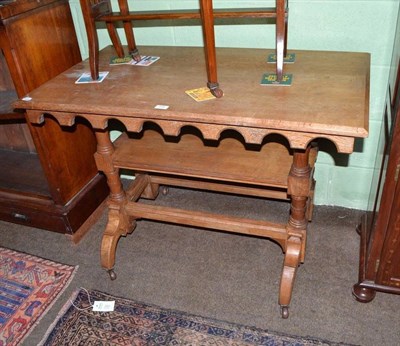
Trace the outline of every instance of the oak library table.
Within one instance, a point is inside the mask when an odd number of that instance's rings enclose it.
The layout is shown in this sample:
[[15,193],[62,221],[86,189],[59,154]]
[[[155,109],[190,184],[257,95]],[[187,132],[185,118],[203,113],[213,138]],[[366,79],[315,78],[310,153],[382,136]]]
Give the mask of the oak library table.
[[[311,218],[314,186],[313,173],[317,152],[316,139],[325,138],[333,142],[339,152],[349,154],[353,151],[354,139],[368,136],[370,55],[363,53],[296,51],[296,63],[285,65],[285,72],[293,75],[292,86],[264,86],[259,84],[264,72],[274,72],[275,65],[266,63],[268,51],[261,49],[243,49],[217,48],[217,59],[220,83],[224,91],[224,97],[201,102],[194,101],[184,91],[205,86],[206,73],[203,48],[143,46],[140,51],[144,55],[160,56],[160,60],[148,67],[125,65],[109,66],[109,58],[116,54],[110,46],[102,50],[100,56],[100,71],[110,71],[102,83],[74,84],[81,74],[90,71],[88,61],[80,63],[33,91],[13,105],[26,110],[28,121],[42,127],[47,116],[53,116],[63,126],[72,126],[76,117],[83,117],[94,127],[98,145],[95,157],[97,166],[107,177],[110,190],[108,218],[101,245],[101,264],[109,273],[112,279],[117,278],[114,269],[116,248],[119,238],[133,231],[137,220],[147,219],[222,231],[270,238],[281,246],[284,256],[279,295],[282,317],[287,318],[296,271],[305,258],[306,231],[308,222]],[[277,199],[290,199],[291,207],[286,224],[145,204],[140,202],[140,198],[156,199],[161,184],[165,193],[168,185]],[[109,119],[117,119],[127,130],[114,142],[110,140],[108,125]],[[119,174],[120,169],[130,169],[136,175],[129,188],[123,189]]]

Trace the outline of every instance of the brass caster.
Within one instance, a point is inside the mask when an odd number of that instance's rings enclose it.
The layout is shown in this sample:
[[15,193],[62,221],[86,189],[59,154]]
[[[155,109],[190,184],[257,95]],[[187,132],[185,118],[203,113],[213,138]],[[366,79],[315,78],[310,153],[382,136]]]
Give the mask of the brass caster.
[[281,306],[281,316],[283,319],[287,319],[289,316],[289,307],[287,306]]
[[161,191],[163,196],[164,194],[164,196],[167,195],[169,192],[169,187],[165,186],[161,188],[163,189]]
[[211,93],[217,98],[221,98],[223,96],[223,92],[222,89],[218,88],[212,88],[214,89],[210,89]]
[[114,270],[113,269],[110,269],[109,271],[108,269],[108,273],[110,277],[110,279],[114,281],[117,277],[117,276]]

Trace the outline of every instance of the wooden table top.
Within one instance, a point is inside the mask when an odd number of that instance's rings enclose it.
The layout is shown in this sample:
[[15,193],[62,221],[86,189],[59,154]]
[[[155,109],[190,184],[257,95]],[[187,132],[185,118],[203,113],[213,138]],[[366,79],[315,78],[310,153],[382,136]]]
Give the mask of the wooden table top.
[[[325,51],[289,51],[296,54],[296,62],[292,64],[285,64],[285,73],[293,74],[293,82],[291,86],[261,86],[260,82],[263,74],[267,72],[274,72],[275,65],[266,63],[268,53],[273,52],[263,49],[217,48],[218,79],[225,95],[221,98],[200,102],[193,101],[184,91],[191,89],[204,87],[207,83],[203,47],[158,47],[144,46],[139,49],[142,55],[161,56],[160,60],[148,67],[142,67],[126,65],[110,66],[109,59],[114,53],[111,47],[102,50],[100,57],[100,71],[110,71],[104,82],[97,84],[74,84],[82,72],[89,72],[89,66],[87,61],[78,64],[30,93],[31,101],[18,101],[15,106],[26,109],[90,114],[114,116],[212,124],[302,132],[318,135],[329,135],[349,137],[368,137],[370,55],[366,53],[329,52]],[[170,107],[166,110],[156,110],[155,105],[166,105]]]

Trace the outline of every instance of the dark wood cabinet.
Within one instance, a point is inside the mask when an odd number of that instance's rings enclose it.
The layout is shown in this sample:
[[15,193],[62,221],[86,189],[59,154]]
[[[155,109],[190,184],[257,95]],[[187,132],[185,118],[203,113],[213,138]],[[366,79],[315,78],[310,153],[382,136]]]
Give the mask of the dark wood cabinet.
[[37,87],[81,61],[81,57],[68,1],[64,0],[23,0],[4,3],[0,6],[0,177],[0,219],[58,232],[69,234],[75,239],[79,238],[78,234],[83,231],[86,221],[102,202],[109,192],[104,177],[98,174],[93,155],[96,150],[96,141],[90,125],[79,119],[72,128],[61,128],[55,119],[47,115],[45,125],[32,125],[25,121],[25,114],[12,109],[12,102],[26,95]]
[[353,286],[353,293],[357,300],[364,302],[369,302],[375,297],[376,291],[400,294],[400,156],[400,92],[399,88],[400,78],[400,13],[399,13],[388,88],[384,117],[382,124],[373,183],[371,187],[369,211],[365,214],[358,229],[361,236],[359,282]]

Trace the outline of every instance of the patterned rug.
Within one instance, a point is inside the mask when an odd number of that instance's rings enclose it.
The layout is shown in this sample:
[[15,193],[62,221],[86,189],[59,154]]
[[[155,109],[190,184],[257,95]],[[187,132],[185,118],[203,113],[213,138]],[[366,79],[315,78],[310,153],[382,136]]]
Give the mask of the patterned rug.
[[[276,346],[335,345],[346,345],[310,338],[296,337],[201,317],[159,307],[112,296],[108,294],[93,290],[79,289],[61,311],[57,319],[49,329],[44,339],[40,345],[55,345],[127,345],[131,346],[154,345],[187,345],[216,346],[233,345],[237,346],[260,345]],[[115,310],[111,312],[94,312],[92,308],[95,301],[115,301]]]
[[57,263],[41,258],[7,249],[0,247],[0,346],[6,346],[19,345],[22,341],[39,321],[71,281],[77,268]]

